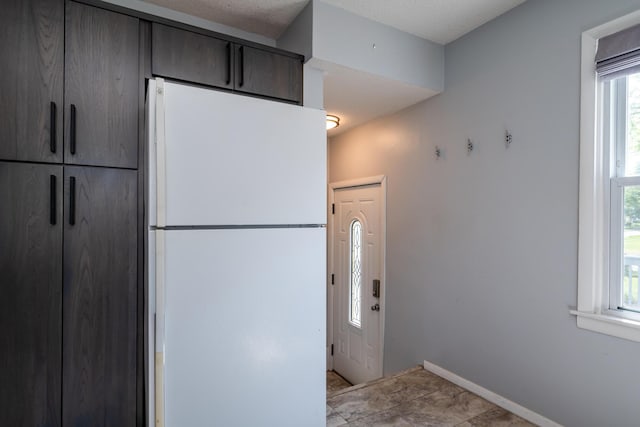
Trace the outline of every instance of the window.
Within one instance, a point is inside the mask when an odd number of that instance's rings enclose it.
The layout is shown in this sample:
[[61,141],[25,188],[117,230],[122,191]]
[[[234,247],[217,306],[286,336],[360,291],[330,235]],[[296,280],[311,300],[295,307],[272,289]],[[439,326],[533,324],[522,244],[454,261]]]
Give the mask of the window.
[[609,310],[619,310],[623,314],[640,313],[639,291],[640,243],[640,74],[636,73],[603,82],[602,111],[602,136],[604,144],[609,150],[612,160],[609,164],[610,206],[609,291],[605,298]]
[[571,312],[577,316],[579,327],[640,342],[640,26],[640,11],[620,19],[583,33],[582,46],[580,173],[579,260],[577,309]]
[[362,267],[361,257],[362,251],[362,226],[360,221],[356,219],[351,224],[350,231],[350,255],[351,259],[350,266],[350,282],[349,291],[350,295],[349,302],[349,319],[352,324],[357,327],[361,327],[361,289]]

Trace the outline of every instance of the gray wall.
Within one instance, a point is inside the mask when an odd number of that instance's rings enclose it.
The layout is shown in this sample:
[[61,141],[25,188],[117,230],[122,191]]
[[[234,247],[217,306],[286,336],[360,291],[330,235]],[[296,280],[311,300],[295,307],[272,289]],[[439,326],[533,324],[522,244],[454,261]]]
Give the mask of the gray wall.
[[277,41],[277,47],[283,49],[288,50],[303,55],[307,62],[312,56],[313,17],[313,12],[314,6],[313,1],[310,1],[284,32]]
[[370,20],[317,0],[313,1],[313,45],[312,54],[314,58],[403,82],[415,86],[427,88],[439,93],[443,86],[444,63],[443,59],[444,51],[443,46]]
[[277,41],[277,47],[303,54],[306,60],[316,68],[328,70],[336,65],[401,82],[438,93],[442,91],[444,84],[444,50],[443,46],[360,16],[317,0],[312,0]]
[[[570,426],[640,426],[640,344],[579,329],[569,310],[577,301],[577,279],[580,37],[583,31],[640,8],[640,0],[531,0],[446,47],[445,93],[408,109],[347,132],[330,140],[330,181],[382,174],[388,177],[387,259],[385,373],[390,373],[418,364],[426,359],[560,423]],[[503,140],[506,127],[513,133],[513,145],[506,150]],[[473,139],[477,147],[470,155],[466,154],[466,138]],[[437,144],[445,155],[437,161],[433,152]]]

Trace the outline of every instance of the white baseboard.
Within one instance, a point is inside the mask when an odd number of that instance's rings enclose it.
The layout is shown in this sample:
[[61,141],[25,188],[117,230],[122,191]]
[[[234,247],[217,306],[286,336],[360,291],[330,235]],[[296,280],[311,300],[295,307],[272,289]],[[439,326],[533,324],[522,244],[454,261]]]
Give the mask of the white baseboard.
[[470,391],[492,403],[505,409],[513,413],[530,422],[543,427],[561,427],[561,425],[543,416],[520,405],[485,388],[453,373],[439,366],[425,360],[423,365],[425,369],[455,384]]

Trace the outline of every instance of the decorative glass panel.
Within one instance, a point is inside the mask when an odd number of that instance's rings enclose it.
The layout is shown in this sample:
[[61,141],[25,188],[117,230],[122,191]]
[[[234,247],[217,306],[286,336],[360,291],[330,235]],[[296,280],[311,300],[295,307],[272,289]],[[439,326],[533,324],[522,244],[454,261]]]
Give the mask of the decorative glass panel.
[[352,324],[358,327],[361,327],[361,290],[362,268],[361,256],[362,252],[362,226],[359,220],[354,220],[351,225],[350,248],[351,261],[350,264],[350,282],[349,291],[350,295],[349,314],[349,319]]

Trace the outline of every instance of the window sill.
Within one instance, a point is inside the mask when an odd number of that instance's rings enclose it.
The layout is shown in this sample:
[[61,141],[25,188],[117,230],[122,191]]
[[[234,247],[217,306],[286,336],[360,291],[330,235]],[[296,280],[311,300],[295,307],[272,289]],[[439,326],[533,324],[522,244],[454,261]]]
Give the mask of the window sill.
[[636,342],[640,342],[640,321],[628,319],[611,315],[590,313],[570,309],[570,313],[577,316],[577,327],[625,339]]

